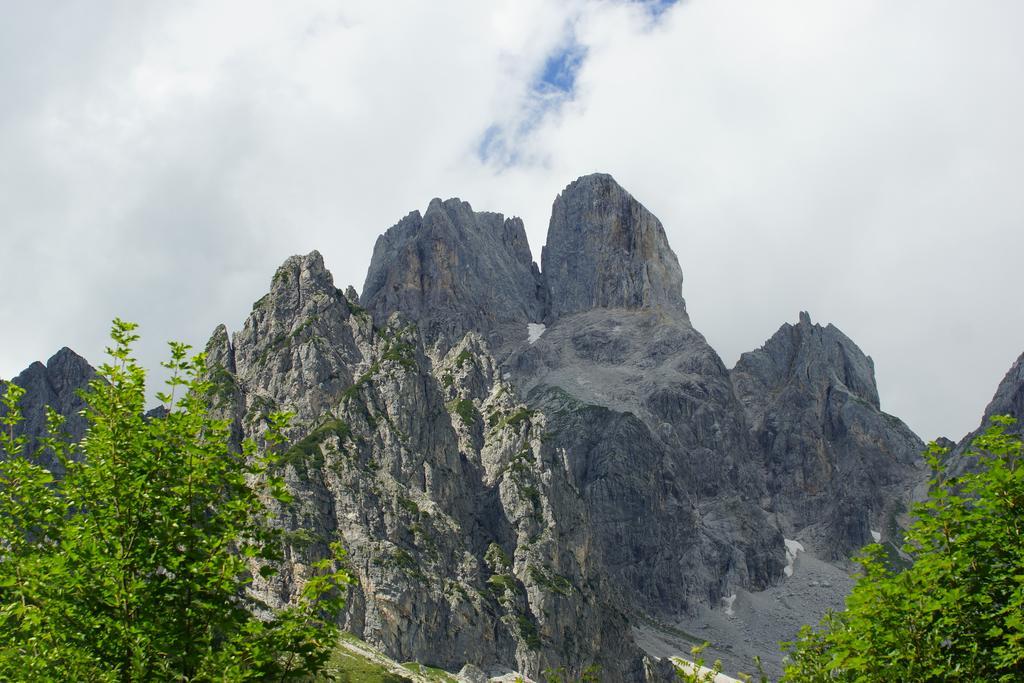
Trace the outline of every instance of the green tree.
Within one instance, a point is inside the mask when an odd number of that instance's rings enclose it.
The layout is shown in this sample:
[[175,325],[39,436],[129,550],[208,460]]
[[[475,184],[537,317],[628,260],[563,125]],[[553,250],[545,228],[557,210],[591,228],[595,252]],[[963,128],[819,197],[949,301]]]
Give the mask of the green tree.
[[61,417],[49,411],[49,434],[38,447],[52,451],[67,468],[66,476],[57,481],[25,452],[26,440],[15,436],[21,388],[7,384],[0,413],[0,449],[8,455],[0,464],[0,680],[144,681],[292,680],[321,669],[339,633],[334,622],[351,578],[339,565],[343,553],[337,547],[313,565],[311,575],[292,607],[269,611],[248,592],[255,570],[268,577],[282,556],[281,531],[274,526],[263,500],[289,501],[283,482],[268,472],[283,444],[281,432],[289,416],[271,415],[262,452],[250,441],[237,453],[229,447],[229,424],[208,416],[204,355],[188,356],[188,346],[172,342],[167,392],[157,395],[167,409],[160,417],[144,418],[145,374],[131,355],[135,325],[115,320],[109,357],[84,395],[89,429],[78,444],[61,434]]
[[817,631],[805,626],[795,642],[785,644],[789,656],[784,681],[1024,681],[1024,471],[1021,439],[1007,431],[1014,421],[1006,416],[994,418],[991,427],[973,442],[972,456],[979,458],[977,471],[953,480],[944,478],[942,464],[943,450],[933,443],[926,454],[935,474],[929,499],[915,507],[916,520],[908,533],[904,550],[912,555],[913,565],[901,573],[888,568],[881,545],[869,545],[860,559],[864,571],[847,600],[847,610],[827,615]]

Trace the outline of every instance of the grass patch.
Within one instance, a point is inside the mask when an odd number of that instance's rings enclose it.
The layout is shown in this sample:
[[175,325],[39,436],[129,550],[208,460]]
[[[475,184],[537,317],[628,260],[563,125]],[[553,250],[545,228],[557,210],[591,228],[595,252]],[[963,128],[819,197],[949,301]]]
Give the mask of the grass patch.
[[322,467],[324,459],[321,444],[329,438],[336,437],[342,442],[349,438],[351,431],[347,423],[339,419],[332,419],[323,423],[294,445],[282,455],[279,461],[281,465],[290,464],[295,465],[302,463],[307,465],[311,464],[315,467]]
[[316,323],[319,319],[319,315],[312,315],[308,317],[301,323],[288,335],[289,339],[296,339],[307,329]]
[[562,596],[566,596],[570,595],[574,588],[572,583],[565,577],[532,565],[528,569],[531,578],[538,586],[550,593],[554,593]]
[[536,624],[529,616],[521,614],[517,618],[517,623],[520,634],[528,648],[536,650],[540,648],[542,644]]
[[505,417],[500,411],[496,411],[488,416],[487,422],[489,427],[500,429],[506,427],[516,427],[524,422],[528,422],[537,412],[524,407],[522,407]]
[[399,496],[396,500],[399,507],[414,515],[419,515],[420,511],[419,507],[415,501],[404,497]]
[[394,361],[398,363],[407,370],[415,370],[417,366],[416,359],[416,347],[410,343],[401,341],[385,342],[385,348],[380,360]]
[[283,541],[294,548],[299,549],[306,549],[323,539],[307,529],[300,528],[292,531],[285,531],[282,533]]
[[528,421],[536,412],[523,407],[504,420],[505,425],[512,427],[514,427],[525,421]]
[[348,300],[340,290],[337,290],[342,299],[344,300],[347,306],[349,313],[356,316],[365,317],[369,317],[369,312],[358,304],[352,301]]
[[460,399],[449,402],[447,405],[449,411],[457,415],[467,427],[472,428],[477,422],[478,412],[472,400],[468,399]]
[[261,366],[268,361],[270,354],[278,352],[291,344],[292,338],[289,334],[279,334],[259,353],[255,361],[256,365]]
[[447,671],[439,668],[426,666],[417,662],[406,662],[401,665],[412,672],[424,677],[433,682],[444,683],[458,683],[458,679]]
[[533,508],[535,513],[539,513],[542,506],[540,492],[536,487],[529,485],[520,485],[518,489],[521,499],[529,502]]
[[496,572],[509,572],[512,567],[512,561],[509,556],[499,544],[492,542],[485,553],[485,562]]
[[520,585],[514,576],[510,574],[495,574],[488,578],[487,583],[493,593],[499,596],[503,595],[507,592],[518,593],[522,592]]
[[418,561],[407,551],[401,548],[395,548],[387,554],[383,556],[374,558],[373,563],[382,567],[396,569],[401,571],[410,577],[420,581],[427,581],[427,577],[423,572],[419,565]]
[[[334,681],[340,683],[412,683],[412,679],[407,677],[396,674],[380,664],[339,645],[333,653],[323,673],[314,680],[321,681]],[[341,639],[352,642],[361,643],[355,636],[344,632]]]
[[376,373],[380,370],[380,366],[378,362],[374,362],[357,380],[342,393],[342,400],[351,399],[358,397],[359,392],[363,386],[369,382]]

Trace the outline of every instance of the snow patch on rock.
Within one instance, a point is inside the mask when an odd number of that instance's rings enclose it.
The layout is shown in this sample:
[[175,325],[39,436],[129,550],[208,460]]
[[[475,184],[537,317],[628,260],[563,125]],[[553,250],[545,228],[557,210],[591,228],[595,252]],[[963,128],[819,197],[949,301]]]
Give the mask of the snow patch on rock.
[[734,615],[733,605],[738,595],[734,592],[730,596],[721,598],[725,608],[724,610],[725,614],[730,616]]
[[530,345],[534,344],[543,334],[546,329],[546,325],[541,323],[527,323],[528,341]]
[[806,552],[802,544],[796,540],[788,539],[784,539],[786,550],[787,565],[784,569],[785,576],[789,577],[793,575],[795,561],[798,552]]
[[879,543],[881,540],[881,534],[879,531],[871,530],[870,532],[872,537],[873,537],[875,543]]

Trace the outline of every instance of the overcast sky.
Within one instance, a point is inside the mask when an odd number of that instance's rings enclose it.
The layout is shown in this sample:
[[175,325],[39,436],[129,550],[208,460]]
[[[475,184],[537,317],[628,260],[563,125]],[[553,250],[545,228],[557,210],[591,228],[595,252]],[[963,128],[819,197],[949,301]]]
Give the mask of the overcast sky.
[[498,2],[219,1],[187,2],[0,1],[0,222],[4,291],[0,301],[0,377],[9,377],[66,344],[98,364],[113,316],[141,322],[140,357],[152,368],[163,358],[166,339],[182,339],[200,347],[220,321],[236,331],[284,257],[320,249],[339,286],[361,287],[376,235],[433,198],[459,196],[476,208],[523,216],[537,261],[555,194],[582,173],[609,172],[663,221],[684,272],[684,292],[692,320],[729,365],[807,309],[815,322],[836,324],[874,359],[883,409],[901,417],[923,437],[960,436],[974,427],[1003,374],[1024,348],[1024,314],[1019,303],[1024,233],[1024,4],[1016,0],[699,0],[672,2],[506,0]]

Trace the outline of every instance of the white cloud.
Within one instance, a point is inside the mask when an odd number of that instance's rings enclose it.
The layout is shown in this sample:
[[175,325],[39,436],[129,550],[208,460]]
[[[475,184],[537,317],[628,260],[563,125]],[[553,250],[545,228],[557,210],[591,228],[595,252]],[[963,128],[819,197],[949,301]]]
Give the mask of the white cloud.
[[[199,345],[221,320],[236,328],[286,255],[319,248],[340,285],[361,285],[376,235],[433,196],[461,196],[477,207],[523,216],[538,259],[553,196],[571,179],[595,169],[610,172],[663,220],[687,277],[684,290],[694,322],[730,364],[805,308],[820,322],[833,321],[875,358],[884,407],[926,435],[958,435],[974,426],[1001,375],[1024,346],[1024,321],[1012,304],[1021,237],[1024,95],[1017,86],[1024,57],[1017,35],[1024,7],[1010,2],[923,2],[691,0],[656,15],[643,3],[511,1],[498,3],[222,2],[181,5],[157,3],[22,5],[0,27],[0,218],[8,294],[0,306],[0,376],[8,376],[66,343],[95,361],[101,355],[107,319],[117,314],[144,323],[143,359],[155,366],[165,338],[180,337]],[[544,99],[537,84],[549,57],[573,43],[584,52],[571,92]],[[502,136],[503,152],[480,160],[479,146],[489,128]]]

